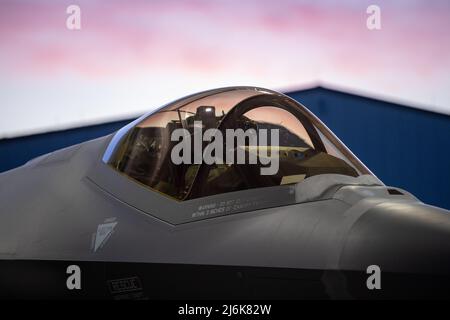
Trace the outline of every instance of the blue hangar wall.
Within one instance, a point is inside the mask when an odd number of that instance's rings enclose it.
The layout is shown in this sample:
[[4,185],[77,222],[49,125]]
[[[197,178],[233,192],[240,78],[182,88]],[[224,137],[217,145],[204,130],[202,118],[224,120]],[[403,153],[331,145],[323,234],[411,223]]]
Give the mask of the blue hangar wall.
[[[426,203],[450,209],[450,116],[420,110],[392,103],[320,87],[292,92],[287,94],[305,105],[323,121],[385,184],[406,189]],[[127,120],[27,136],[0,140],[0,172],[15,168],[35,157],[68,146],[111,133],[134,119]]]

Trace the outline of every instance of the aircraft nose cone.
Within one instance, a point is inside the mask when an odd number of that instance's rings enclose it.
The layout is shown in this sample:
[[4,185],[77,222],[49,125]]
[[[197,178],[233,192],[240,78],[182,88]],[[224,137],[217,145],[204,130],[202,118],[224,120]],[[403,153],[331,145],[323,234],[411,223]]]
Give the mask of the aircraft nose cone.
[[[340,270],[359,270],[367,277],[366,269],[374,264],[380,268],[384,281],[384,292],[389,292],[394,297],[417,296],[425,297],[434,296],[450,296],[450,211],[426,205],[419,202],[386,202],[370,209],[360,217],[358,221],[352,226],[340,258]],[[365,288],[365,284],[360,286]]]

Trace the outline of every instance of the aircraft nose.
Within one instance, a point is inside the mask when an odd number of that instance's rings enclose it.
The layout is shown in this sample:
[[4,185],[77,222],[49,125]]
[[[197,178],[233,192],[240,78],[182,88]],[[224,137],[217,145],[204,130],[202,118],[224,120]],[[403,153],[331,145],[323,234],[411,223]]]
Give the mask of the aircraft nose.
[[359,263],[359,267],[375,264],[380,266],[384,266],[387,271],[398,272],[429,273],[436,274],[450,274],[450,211],[431,206],[418,202],[386,202],[370,209],[360,217],[351,229],[346,242],[345,249],[341,257],[341,262],[349,267]]
[[381,272],[383,285],[380,296],[392,298],[413,298],[450,297],[450,211],[426,205],[419,202],[408,202],[400,203],[386,202],[370,209],[358,219],[351,229],[340,257],[340,269],[360,271],[356,278],[349,277],[349,283],[353,283],[353,287],[358,288],[358,293],[368,297],[374,293],[366,288],[366,280],[369,266],[377,266]]

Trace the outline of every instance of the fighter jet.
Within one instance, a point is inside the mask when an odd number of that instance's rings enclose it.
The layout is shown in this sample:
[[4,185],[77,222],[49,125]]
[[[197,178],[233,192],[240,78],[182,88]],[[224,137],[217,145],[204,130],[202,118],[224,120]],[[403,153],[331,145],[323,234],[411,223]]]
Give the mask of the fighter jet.
[[197,93],[172,102],[135,120],[113,134],[44,155],[30,161],[23,166],[0,175],[0,294],[2,298],[113,299],[305,299],[450,298],[450,211],[424,204],[407,191],[385,185],[308,109],[296,101],[278,92],[256,87],[228,87]]

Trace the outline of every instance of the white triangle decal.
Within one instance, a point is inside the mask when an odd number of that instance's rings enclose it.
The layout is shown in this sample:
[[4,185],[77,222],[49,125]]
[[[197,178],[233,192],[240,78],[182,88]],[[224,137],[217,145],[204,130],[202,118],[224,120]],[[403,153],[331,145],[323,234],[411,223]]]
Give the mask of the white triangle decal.
[[95,239],[94,252],[102,245],[112,232],[117,223],[118,222],[110,222],[112,223],[107,223],[98,225],[97,231]]

